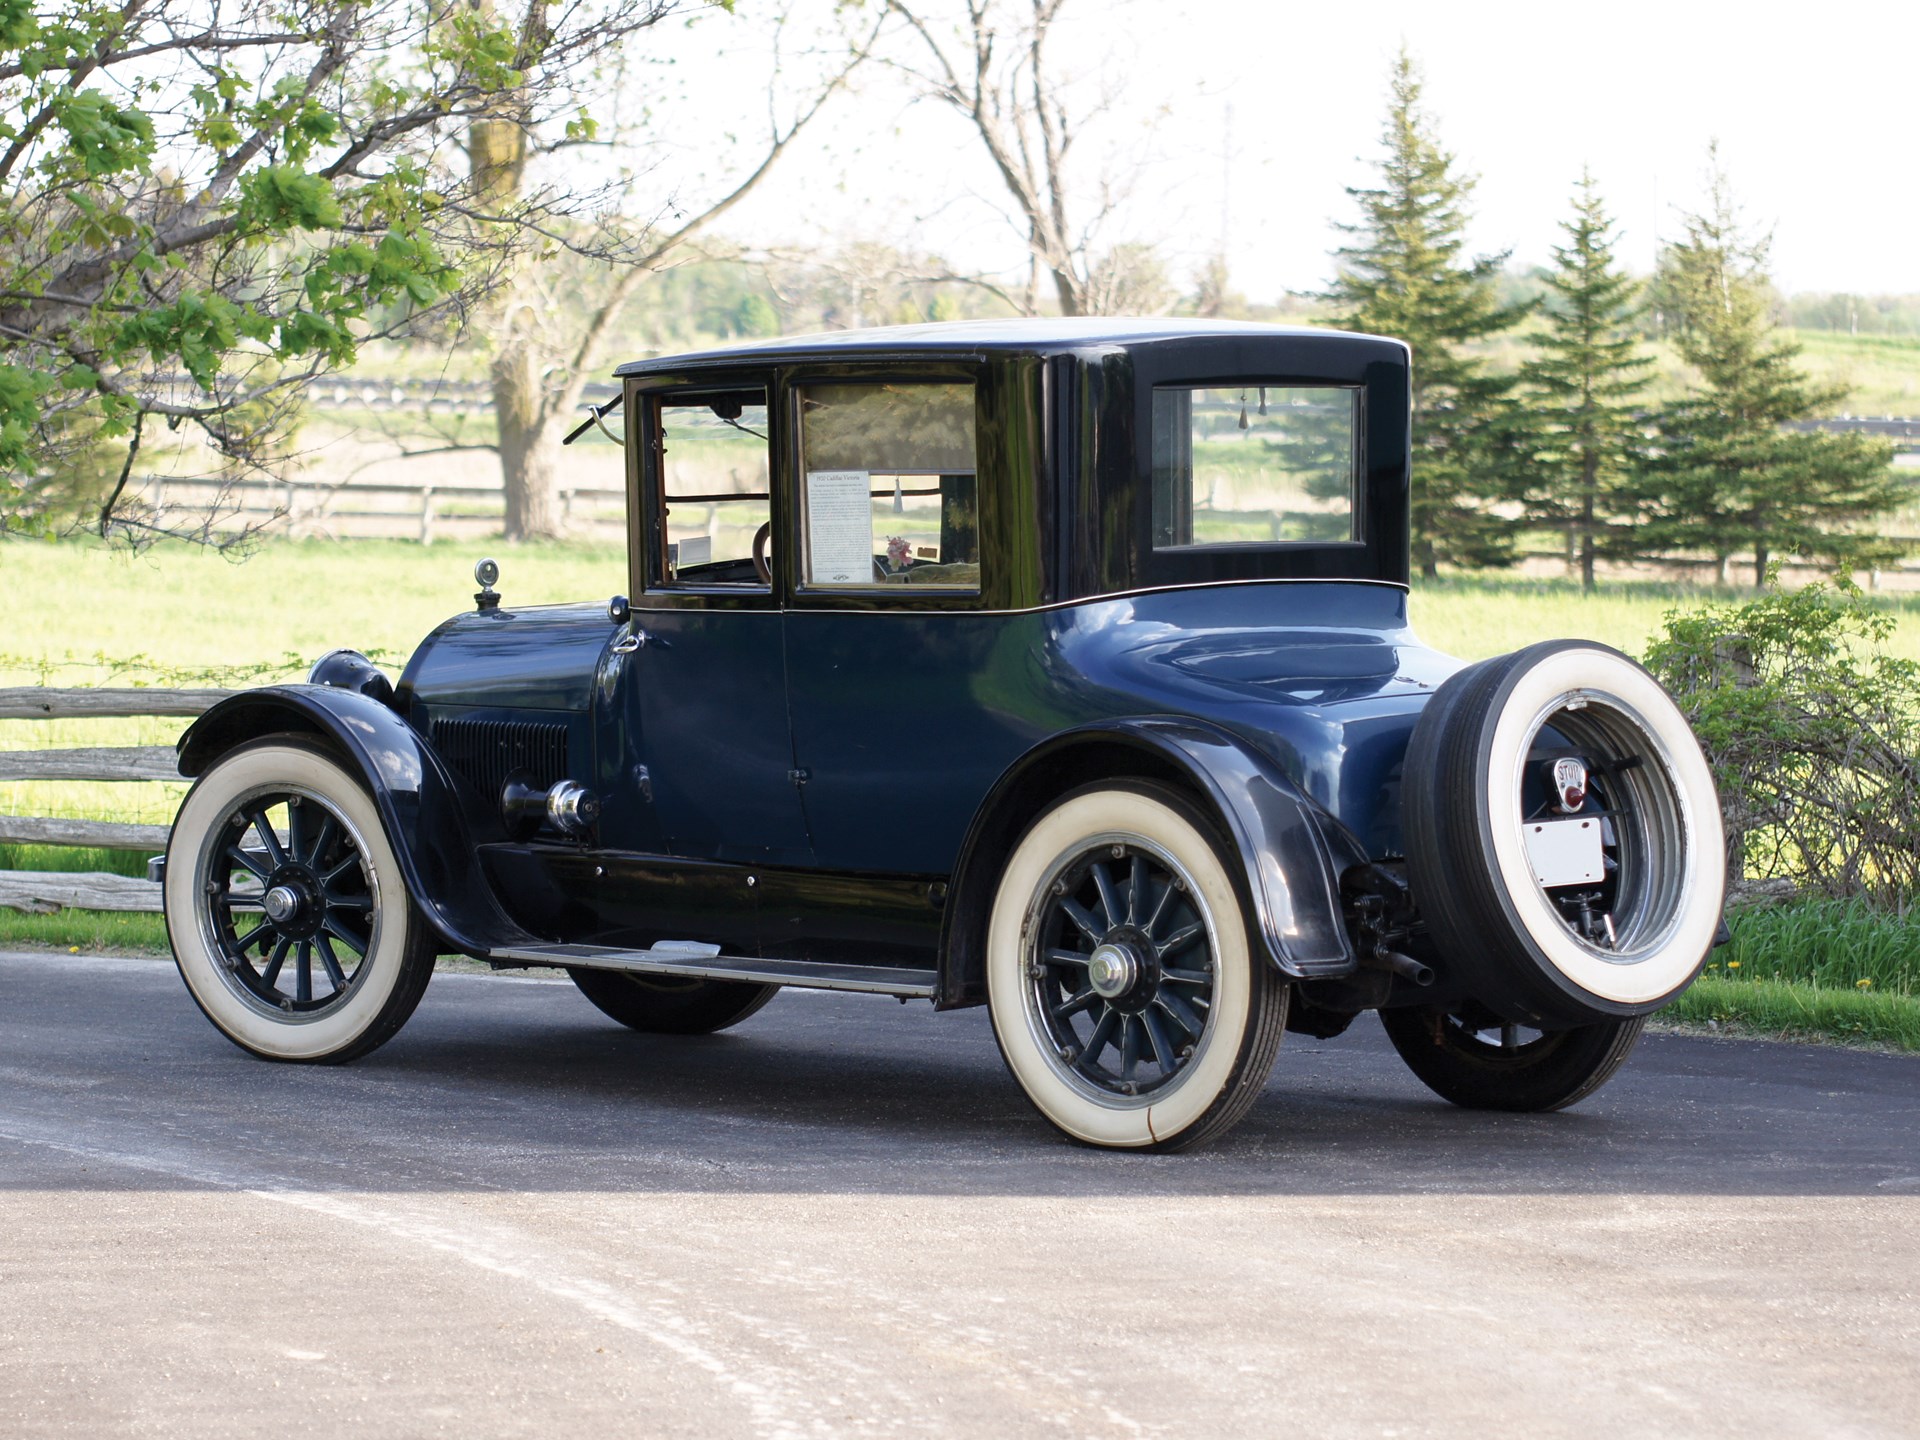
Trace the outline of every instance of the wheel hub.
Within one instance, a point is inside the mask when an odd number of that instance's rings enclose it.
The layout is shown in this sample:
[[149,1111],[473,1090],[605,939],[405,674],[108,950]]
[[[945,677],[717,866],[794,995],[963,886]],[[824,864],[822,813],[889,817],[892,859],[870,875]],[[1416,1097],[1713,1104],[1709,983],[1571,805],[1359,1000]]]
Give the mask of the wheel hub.
[[324,928],[326,907],[321,898],[317,878],[302,865],[287,865],[278,870],[270,877],[262,899],[262,907],[267,917],[283,936],[296,941],[310,939]]
[[1121,925],[1108,930],[1088,957],[1089,984],[1094,992],[1119,1011],[1135,1013],[1151,1005],[1160,980],[1157,952],[1152,941],[1135,926]]
[[1128,945],[1107,941],[1096,947],[1089,959],[1088,970],[1091,986],[1104,999],[1116,999],[1137,984],[1142,968],[1139,956]]

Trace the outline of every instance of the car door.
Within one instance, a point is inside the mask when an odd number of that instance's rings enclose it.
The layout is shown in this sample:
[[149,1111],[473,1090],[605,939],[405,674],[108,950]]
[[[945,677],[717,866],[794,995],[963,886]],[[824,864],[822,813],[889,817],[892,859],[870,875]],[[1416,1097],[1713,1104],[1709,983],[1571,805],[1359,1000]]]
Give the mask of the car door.
[[982,512],[978,440],[976,371],[954,367],[911,374],[892,369],[796,375],[792,388],[794,591],[787,623],[790,706],[807,815],[818,865],[837,872],[940,875],[950,871],[972,815],[994,780],[1040,733],[1032,720],[1033,657],[1043,642],[1043,618],[990,609],[999,556],[982,552],[1002,515]]
[[782,561],[770,544],[778,507],[770,462],[770,387],[763,380],[677,386],[638,393],[639,499],[631,616],[613,644],[616,667],[609,672],[629,766],[624,791],[648,808],[646,815],[606,816],[602,834],[617,849],[653,830],[676,858],[756,864],[807,864],[812,856],[795,775],[787,708],[783,621],[771,568]]

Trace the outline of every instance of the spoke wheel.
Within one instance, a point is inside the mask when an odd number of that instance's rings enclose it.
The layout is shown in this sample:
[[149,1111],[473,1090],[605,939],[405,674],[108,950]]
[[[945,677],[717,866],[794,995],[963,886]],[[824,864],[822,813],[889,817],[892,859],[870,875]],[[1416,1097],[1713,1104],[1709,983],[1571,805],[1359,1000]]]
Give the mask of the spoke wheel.
[[1026,1005],[1030,1022],[1043,1031],[1077,1082],[1101,1097],[1148,1097],[1173,1082],[1207,1040],[1214,998],[1215,950],[1211,919],[1194,897],[1194,883],[1171,854],[1135,835],[1091,835],[1078,850],[1060,857],[1028,932]]
[[1037,820],[1006,863],[990,919],[988,951],[989,996],[995,1031],[1008,1065],[1042,1114],[1076,1140],[1119,1148],[1180,1149],[1224,1133],[1253,1103],[1272,1065],[1284,1025],[1288,989],[1267,959],[1252,957],[1238,900],[1211,822],[1183,796],[1162,786],[1131,783],[1089,787],[1065,797]]
[[364,1054],[390,1037],[411,1013],[430,977],[436,945],[430,928],[415,914],[393,850],[366,789],[331,754],[308,741],[278,737],[236,749],[207,769],[183,803],[169,844],[165,904],[170,939],[181,974],[202,1010],[235,1044],[272,1059],[340,1061]]
[[1543,1031],[1480,1013],[1449,1012],[1428,1007],[1381,1011],[1381,1021],[1393,1045],[1413,1073],[1434,1092],[1453,1103],[1468,1108],[1531,1112],[1553,1111],[1571,1106],[1600,1088],[1626,1061],[1644,1029],[1645,1018],[1601,1022],[1569,1029]]
[[364,842],[344,816],[311,788],[265,788],[239,797],[216,836],[202,888],[207,898],[208,938],[238,994],[291,1016],[318,1015],[343,1005],[367,972],[365,962],[380,922],[378,882],[360,850]]

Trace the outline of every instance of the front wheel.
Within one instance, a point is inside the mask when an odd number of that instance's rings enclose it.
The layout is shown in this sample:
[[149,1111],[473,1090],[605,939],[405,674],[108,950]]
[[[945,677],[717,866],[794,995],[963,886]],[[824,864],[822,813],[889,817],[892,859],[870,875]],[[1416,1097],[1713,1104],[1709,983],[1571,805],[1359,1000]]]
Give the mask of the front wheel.
[[431,977],[438,939],[414,907],[374,803],[360,779],[314,742],[288,736],[252,742],[221,757],[199,778],[181,806],[169,840],[164,891],[165,919],[178,970],[203,1014],[236,1045],[264,1058],[300,1062],[345,1062],[370,1052],[396,1033],[415,1008]]
[[1544,1113],[1569,1107],[1599,1089],[1625,1062],[1645,1027],[1645,1018],[1608,1021],[1556,1031],[1540,1031],[1488,1016],[1472,1016],[1431,1008],[1406,1008],[1383,1011],[1379,1015],[1390,1041],[1414,1075],[1444,1099],[1465,1108]]
[[1146,783],[1110,783],[1074,791],[1040,815],[1005,864],[989,919],[987,975],[991,1019],[1003,1057],[1031,1101],[1057,1128],[1085,1143],[1114,1148],[1172,1151],[1224,1134],[1251,1108],[1270,1072],[1284,1029],[1290,990],[1273,965],[1251,953],[1245,920],[1214,828],[1197,808],[1174,790]]

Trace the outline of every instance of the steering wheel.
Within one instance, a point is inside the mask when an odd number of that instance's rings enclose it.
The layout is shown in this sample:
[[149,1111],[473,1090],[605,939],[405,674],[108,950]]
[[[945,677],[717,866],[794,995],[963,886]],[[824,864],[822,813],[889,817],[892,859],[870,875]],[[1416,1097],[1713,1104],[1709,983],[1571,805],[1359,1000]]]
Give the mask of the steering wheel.
[[772,579],[768,551],[772,525],[770,520],[761,525],[756,531],[753,537],[751,551],[752,562],[760,582],[771,587]]

